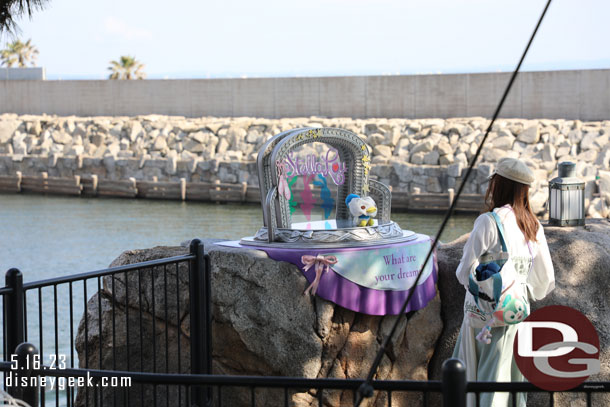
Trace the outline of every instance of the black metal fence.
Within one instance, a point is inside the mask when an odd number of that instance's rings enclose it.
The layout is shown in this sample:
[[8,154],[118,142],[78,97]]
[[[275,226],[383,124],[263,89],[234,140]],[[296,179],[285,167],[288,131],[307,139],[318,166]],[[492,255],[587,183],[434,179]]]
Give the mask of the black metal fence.
[[[188,254],[146,261],[90,272],[23,284],[23,276],[18,269],[10,269],[6,274],[6,286],[0,289],[3,300],[3,353],[5,361],[9,361],[17,346],[24,342],[32,342],[39,350],[38,360],[41,364],[57,368],[77,368],[119,371],[134,371],[158,373],[186,373],[203,374],[211,372],[211,330],[209,258],[205,257],[201,241],[193,240]],[[62,391],[56,387],[54,391],[55,405],[71,406],[81,402],[71,386]],[[196,389],[187,396],[198,400],[205,396]],[[97,403],[85,386],[84,401]],[[187,399],[182,390],[177,388],[176,400]],[[47,392],[41,390],[40,403],[46,405]],[[143,400],[148,397],[143,387],[138,398]],[[154,401],[160,395],[155,390],[150,398]],[[112,390],[114,403],[117,392]],[[78,351],[83,359],[78,361]]]
[[[131,404],[127,390],[132,386],[146,387],[153,392],[160,388],[173,388],[184,389],[185,399],[181,401],[168,398],[154,405],[172,406],[176,405],[195,406],[210,405],[219,406],[291,406],[302,400],[308,404],[322,406],[346,405],[345,398],[336,397],[342,395],[354,399],[357,390],[365,383],[360,379],[314,379],[283,377],[228,376],[207,374],[168,374],[82,369],[51,369],[47,368],[17,370],[18,374],[28,378],[39,377],[91,379],[90,387],[95,395],[93,405],[104,405],[104,400],[100,386],[104,378],[108,380],[114,379],[125,386],[119,397],[114,397],[114,402],[106,403],[113,406],[146,405],[143,398]],[[372,381],[372,396],[389,407],[396,405],[410,405],[435,406],[440,405],[430,401],[430,396],[435,393],[441,395],[443,407],[466,407],[466,393],[473,393],[477,406],[481,405],[480,397],[483,392],[504,392],[512,394],[512,405],[517,406],[516,393],[547,393],[528,383],[467,382],[463,364],[458,359],[450,359],[444,364],[442,381]],[[569,392],[582,393],[587,405],[605,406],[604,402],[592,403],[593,394],[610,391],[610,382],[583,383]],[[35,386],[23,386],[16,392],[18,397],[34,405],[39,405],[38,390]],[[209,392],[211,398],[201,404],[194,402],[191,394]],[[419,395],[420,403],[405,403],[404,394]],[[0,371],[15,372],[14,366],[6,362],[0,362]],[[548,405],[554,406],[555,392],[548,392]],[[34,346],[22,347],[31,356],[36,352]],[[21,354],[22,367],[25,359],[26,354]],[[129,386],[122,382],[128,379]]]
[[[211,374],[211,287],[209,258],[204,255],[202,242],[194,239],[188,253],[85,273],[24,284],[20,270],[12,269],[6,273],[6,286],[1,288],[3,321],[3,360],[0,364],[0,372],[14,379],[10,386],[4,386],[9,393],[34,405],[77,406],[274,406],[289,406],[302,403],[323,406],[349,405],[365,381],[354,379],[314,379],[279,377],[224,376]],[[529,383],[506,383],[466,382],[465,369],[459,360],[451,359],[444,364],[442,381],[375,381],[364,391],[377,399],[376,405],[408,405],[435,406],[442,402],[444,406],[465,406],[466,393],[473,393],[479,406],[482,392],[509,392],[516,407],[516,393],[546,393],[549,407],[554,405],[555,393],[542,391]],[[610,391],[610,382],[588,382],[569,392],[581,393],[587,406],[605,404],[595,401],[594,393]],[[28,380],[17,383],[19,376]]]

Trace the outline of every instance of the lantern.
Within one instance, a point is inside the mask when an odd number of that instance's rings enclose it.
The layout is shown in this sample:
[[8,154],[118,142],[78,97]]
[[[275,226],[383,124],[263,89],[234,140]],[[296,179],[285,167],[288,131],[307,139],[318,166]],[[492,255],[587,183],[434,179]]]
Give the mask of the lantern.
[[585,210],[584,206],[585,196],[585,183],[575,176],[575,164],[571,162],[563,162],[558,165],[558,177],[553,179],[549,183],[549,225],[556,226],[584,226],[585,222]]

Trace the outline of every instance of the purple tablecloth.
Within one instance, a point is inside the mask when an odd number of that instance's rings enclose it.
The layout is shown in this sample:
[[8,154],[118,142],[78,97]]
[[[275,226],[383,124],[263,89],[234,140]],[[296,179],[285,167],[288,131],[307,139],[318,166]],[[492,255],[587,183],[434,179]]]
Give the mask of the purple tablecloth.
[[[316,295],[353,311],[371,315],[395,315],[399,313],[401,307],[411,290],[415,291],[405,312],[417,310],[426,306],[429,301],[435,297],[438,270],[436,260],[436,255],[433,255],[433,270],[427,278],[416,286],[403,291],[391,290],[381,290],[365,287],[357,284],[332,271],[322,273]],[[246,249],[264,250],[270,258],[279,261],[285,261],[294,264],[299,268],[310,283],[314,281],[315,275],[314,266],[304,272],[304,265],[301,261],[303,255],[309,255],[313,256],[358,250],[363,248],[300,249],[260,246],[241,245],[237,242],[222,242],[218,244],[234,247],[242,247]],[[405,245],[426,244],[432,239],[428,236],[417,234],[417,239],[406,242],[381,245],[365,248],[368,249],[398,247]],[[366,264],[362,267],[366,271]]]

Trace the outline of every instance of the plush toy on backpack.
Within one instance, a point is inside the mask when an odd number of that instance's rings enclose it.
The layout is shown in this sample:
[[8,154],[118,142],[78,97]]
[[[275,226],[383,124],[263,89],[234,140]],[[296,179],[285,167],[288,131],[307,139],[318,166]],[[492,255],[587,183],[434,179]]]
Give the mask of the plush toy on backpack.
[[524,320],[528,315],[526,305],[523,298],[513,298],[509,293],[502,303],[501,307],[498,307],[498,310],[494,312],[494,316],[497,320],[502,321],[506,324],[510,325],[518,323]]
[[[528,308],[523,297],[519,298],[512,297],[510,294],[507,294],[504,299],[501,305],[497,307],[495,312],[493,312],[493,322],[499,321],[501,324],[510,325],[516,324],[523,321],[528,315]],[[476,338],[479,341],[487,344],[491,344],[491,323],[482,328]]]

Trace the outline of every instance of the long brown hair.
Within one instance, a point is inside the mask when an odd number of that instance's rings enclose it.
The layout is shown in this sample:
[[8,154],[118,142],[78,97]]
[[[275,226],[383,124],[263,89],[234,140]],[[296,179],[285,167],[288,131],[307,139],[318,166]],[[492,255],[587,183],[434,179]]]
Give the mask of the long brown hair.
[[489,182],[485,197],[486,210],[491,212],[494,208],[501,207],[507,204],[511,205],[516,217],[517,223],[524,235],[526,240],[536,242],[536,235],[539,225],[537,219],[532,210],[529,201],[529,186],[521,183],[510,180],[495,173]]

